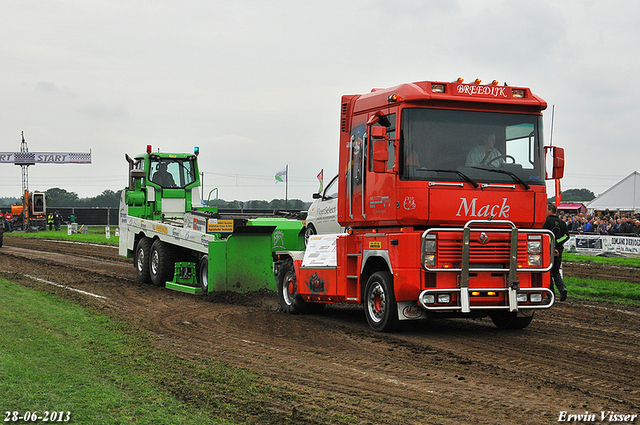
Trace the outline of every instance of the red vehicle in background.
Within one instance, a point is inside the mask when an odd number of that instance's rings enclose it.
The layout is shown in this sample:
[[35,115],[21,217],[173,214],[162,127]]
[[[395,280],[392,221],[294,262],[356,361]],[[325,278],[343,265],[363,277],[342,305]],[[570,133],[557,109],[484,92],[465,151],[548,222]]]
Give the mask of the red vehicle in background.
[[[280,309],[290,314],[321,309],[327,303],[363,303],[367,320],[373,329],[384,332],[395,329],[400,321],[440,317],[490,317],[498,328],[524,328],[531,322],[535,310],[549,308],[554,304],[554,294],[549,288],[554,245],[553,235],[542,228],[546,215],[547,196],[545,180],[562,178],[565,154],[562,148],[543,146],[542,112],[548,104],[526,88],[475,83],[466,84],[460,79],[454,82],[415,82],[384,89],[374,89],[368,94],[342,96],[341,112],[337,214],[338,223],[349,231],[339,234],[310,236],[305,253],[292,253],[292,260],[278,275]],[[552,158],[547,171],[545,158]]]

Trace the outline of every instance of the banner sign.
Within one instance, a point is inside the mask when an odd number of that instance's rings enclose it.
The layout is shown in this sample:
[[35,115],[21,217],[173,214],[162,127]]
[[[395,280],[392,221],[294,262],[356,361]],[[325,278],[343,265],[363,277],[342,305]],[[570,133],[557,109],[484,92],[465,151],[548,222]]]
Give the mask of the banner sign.
[[337,267],[337,248],[336,241],[339,234],[324,234],[322,235],[314,235],[309,237],[308,244],[306,248],[302,265],[304,267]]
[[624,253],[633,254],[640,254],[640,237],[617,236],[603,235],[571,235],[569,240],[564,245],[565,252],[574,252],[578,253],[582,252],[589,253],[612,252],[624,254]]
[[74,163],[91,164],[91,153],[50,153],[28,152],[0,152],[0,163],[13,163],[19,165],[29,165],[39,163],[50,163],[59,164]]

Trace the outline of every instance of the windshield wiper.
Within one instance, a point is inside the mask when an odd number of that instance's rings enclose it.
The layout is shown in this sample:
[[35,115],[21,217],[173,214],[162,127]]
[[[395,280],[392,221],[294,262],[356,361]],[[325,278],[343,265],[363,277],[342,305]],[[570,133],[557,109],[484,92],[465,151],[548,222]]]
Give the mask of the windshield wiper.
[[[454,173],[461,177],[462,179],[471,184],[476,188],[479,186],[478,183],[473,180],[463,173],[457,170],[436,169],[432,170],[428,170],[424,169],[426,171],[440,172],[447,173]],[[424,170],[422,169],[417,169],[420,170]]]
[[530,186],[518,176],[515,173],[508,171],[500,169],[491,168],[477,167],[474,166],[470,168],[472,168],[486,171],[499,173],[508,175],[513,178],[516,182],[524,186],[526,190],[530,190]]

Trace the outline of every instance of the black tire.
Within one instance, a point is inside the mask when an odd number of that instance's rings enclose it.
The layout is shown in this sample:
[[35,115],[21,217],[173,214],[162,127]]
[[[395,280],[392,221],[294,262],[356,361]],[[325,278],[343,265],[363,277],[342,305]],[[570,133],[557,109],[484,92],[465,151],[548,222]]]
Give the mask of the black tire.
[[278,291],[278,301],[280,308],[284,313],[291,314],[315,314],[320,313],[324,310],[325,304],[321,303],[305,302],[297,292],[297,281],[294,267],[291,260],[287,260],[280,270],[277,277]]
[[197,279],[201,290],[206,294],[208,293],[208,282],[209,272],[208,255],[205,255],[199,260]]
[[398,328],[398,319],[397,306],[394,293],[392,276],[388,271],[374,273],[368,280],[365,290],[364,300],[365,314],[370,327],[375,330],[381,332],[389,332]]
[[531,323],[533,319],[533,315],[524,317],[518,317],[516,312],[499,311],[490,314],[493,324],[500,329],[504,329],[515,330],[523,329]]
[[277,277],[278,299],[278,303],[282,312],[289,314],[299,314],[304,312],[304,302],[301,297],[297,292],[297,286],[295,269],[291,260],[287,260],[280,270]]
[[175,264],[175,257],[172,251],[173,247],[170,245],[159,240],[155,240],[151,246],[149,258],[149,270],[152,283],[156,286],[165,286],[167,281],[172,281],[173,279]]
[[3,230],[4,222],[3,224],[1,219],[0,221],[0,247],[4,246],[3,245],[3,238],[4,228]]
[[305,230],[304,236],[305,240],[305,248],[308,244],[308,241],[310,237],[317,234],[317,232],[313,224],[308,224]]
[[147,283],[151,283],[151,278],[149,270],[150,259],[150,251],[152,240],[148,238],[144,237],[138,243],[135,250],[134,259],[134,266],[136,269],[137,277],[140,282]]

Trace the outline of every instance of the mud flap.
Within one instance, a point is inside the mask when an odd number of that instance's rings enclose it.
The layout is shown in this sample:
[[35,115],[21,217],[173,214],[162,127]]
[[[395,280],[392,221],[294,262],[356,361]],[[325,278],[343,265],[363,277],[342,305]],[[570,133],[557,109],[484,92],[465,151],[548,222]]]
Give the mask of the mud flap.
[[398,320],[423,320],[427,318],[427,312],[420,308],[417,301],[397,301]]

